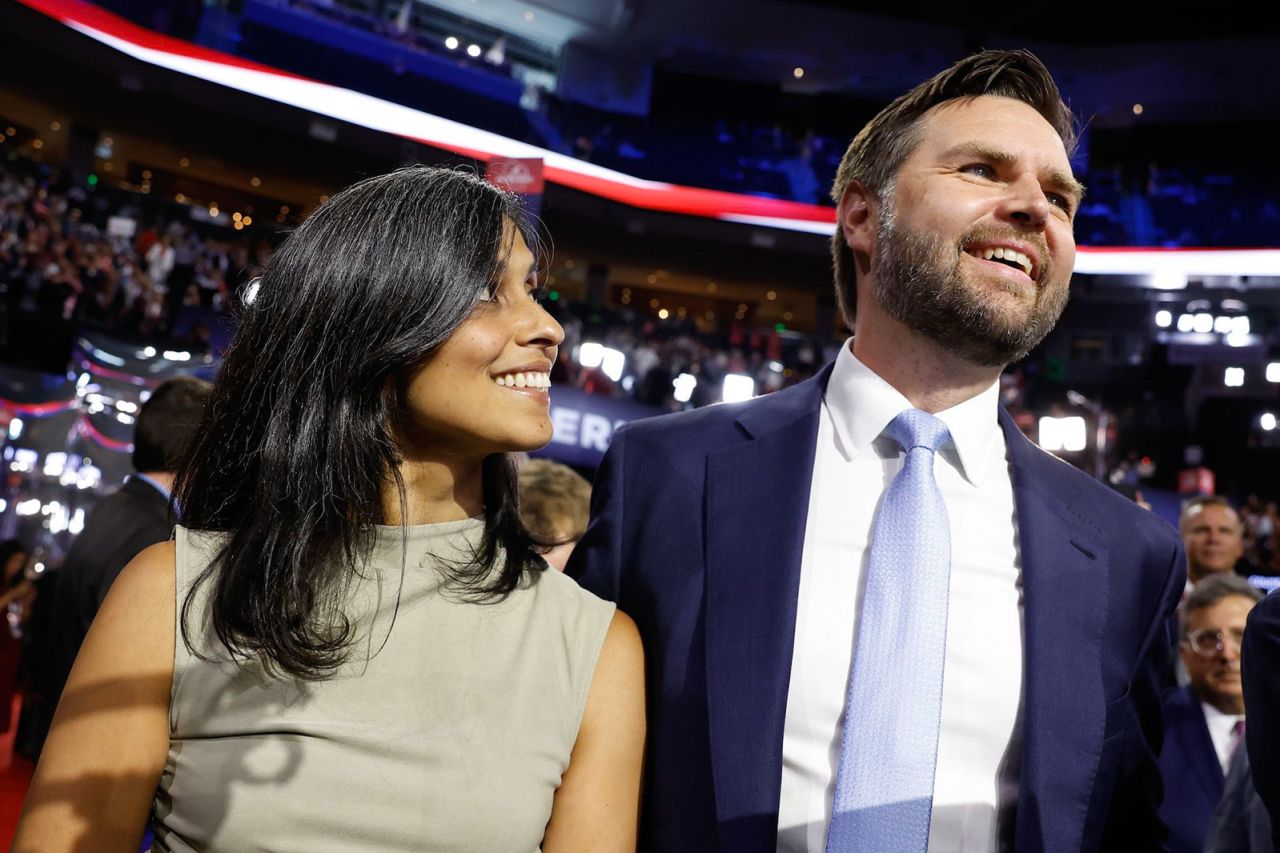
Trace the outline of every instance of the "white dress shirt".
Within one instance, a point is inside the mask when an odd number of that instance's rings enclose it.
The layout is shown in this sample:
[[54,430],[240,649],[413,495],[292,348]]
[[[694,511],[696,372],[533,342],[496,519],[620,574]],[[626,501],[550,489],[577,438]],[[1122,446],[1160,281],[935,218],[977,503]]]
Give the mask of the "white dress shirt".
[[1234,731],[1237,724],[1245,719],[1244,715],[1226,714],[1209,703],[1201,702],[1205,720],[1218,759],[1224,773],[1227,773],[1231,757],[1237,744],[1237,739]]
[[[998,382],[974,398],[936,415],[948,425],[952,440],[939,451],[934,472],[948,512],[952,541],[948,617],[941,718],[929,851],[995,851],[999,840],[998,811],[1016,802],[1017,771],[1016,724],[1021,693],[1023,640],[1020,565],[1013,493],[1004,438],[998,422]],[[881,433],[899,412],[913,407],[903,395],[857,360],[846,343],[836,360],[822,406],[801,567],[795,639],[785,720],[778,853],[824,853],[870,537],[877,504],[904,459],[900,447]]]

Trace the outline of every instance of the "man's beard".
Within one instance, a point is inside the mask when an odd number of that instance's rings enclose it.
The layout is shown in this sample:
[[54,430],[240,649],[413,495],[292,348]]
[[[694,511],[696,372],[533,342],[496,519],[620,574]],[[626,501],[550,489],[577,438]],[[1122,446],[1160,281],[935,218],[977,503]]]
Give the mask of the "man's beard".
[[[974,227],[956,244],[949,244],[939,235],[915,231],[896,220],[891,189],[884,194],[873,269],[875,280],[874,298],[888,314],[964,361],[983,366],[1001,367],[1023,358],[1050,333],[1065,307],[1069,293],[1066,281],[1057,282],[1042,238],[1022,232]],[[1003,238],[1039,243],[1040,266],[1034,301],[1026,312],[1016,312],[1001,304],[1008,300],[985,289],[1012,286],[1000,278],[986,284],[966,279],[962,266],[962,247]]]

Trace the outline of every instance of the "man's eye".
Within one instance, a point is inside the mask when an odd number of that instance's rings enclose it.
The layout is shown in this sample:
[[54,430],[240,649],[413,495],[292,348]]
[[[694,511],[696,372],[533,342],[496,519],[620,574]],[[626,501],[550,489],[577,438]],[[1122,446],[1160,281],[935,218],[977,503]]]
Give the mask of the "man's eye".
[[1047,197],[1050,203],[1060,208],[1069,214],[1072,210],[1072,205],[1070,200],[1066,197],[1057,193],[1048,193]]
[[974,163],[962,167],[961,171],[981,177],[993,180],[996,176],[996,172],[994,168],[987,164],[981,163]]

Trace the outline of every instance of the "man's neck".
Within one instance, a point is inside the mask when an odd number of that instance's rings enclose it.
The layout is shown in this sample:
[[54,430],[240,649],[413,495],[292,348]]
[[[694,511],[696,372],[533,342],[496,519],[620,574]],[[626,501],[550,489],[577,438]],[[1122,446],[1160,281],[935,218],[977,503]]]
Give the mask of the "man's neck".
[[974,365],[955,356],[882,311],[879,306],[867,299],[866,316],[860,304],[851,351],[861,362],[907,398],[913,406],[931,414],[946,410],[979,394],[997,381],[1003,368]]
[[170,472],[164,472],[144,471],[137,474],[147,478],[163,488],[168,493],[172,493],[176,478],[174,473]]
[[1243,696],[1210,695],[1199,697],[1202,701],[1226,715],[1239,716],[1246,714]]

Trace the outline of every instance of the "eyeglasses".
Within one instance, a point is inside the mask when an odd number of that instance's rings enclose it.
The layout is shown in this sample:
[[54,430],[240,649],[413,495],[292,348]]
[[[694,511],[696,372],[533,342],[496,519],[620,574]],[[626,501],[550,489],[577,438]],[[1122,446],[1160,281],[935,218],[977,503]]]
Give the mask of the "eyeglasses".
[[1212,657],[1224,651],[1226,638],[1229,637],[1237,652],[1241,649],[1244,631],[1242,628],[1233,628],[1226,632],[1226,636],[1221,630],[1205,628],[1190,633],[1183,639],[1183,644],[1199,655],[1207,657]]

